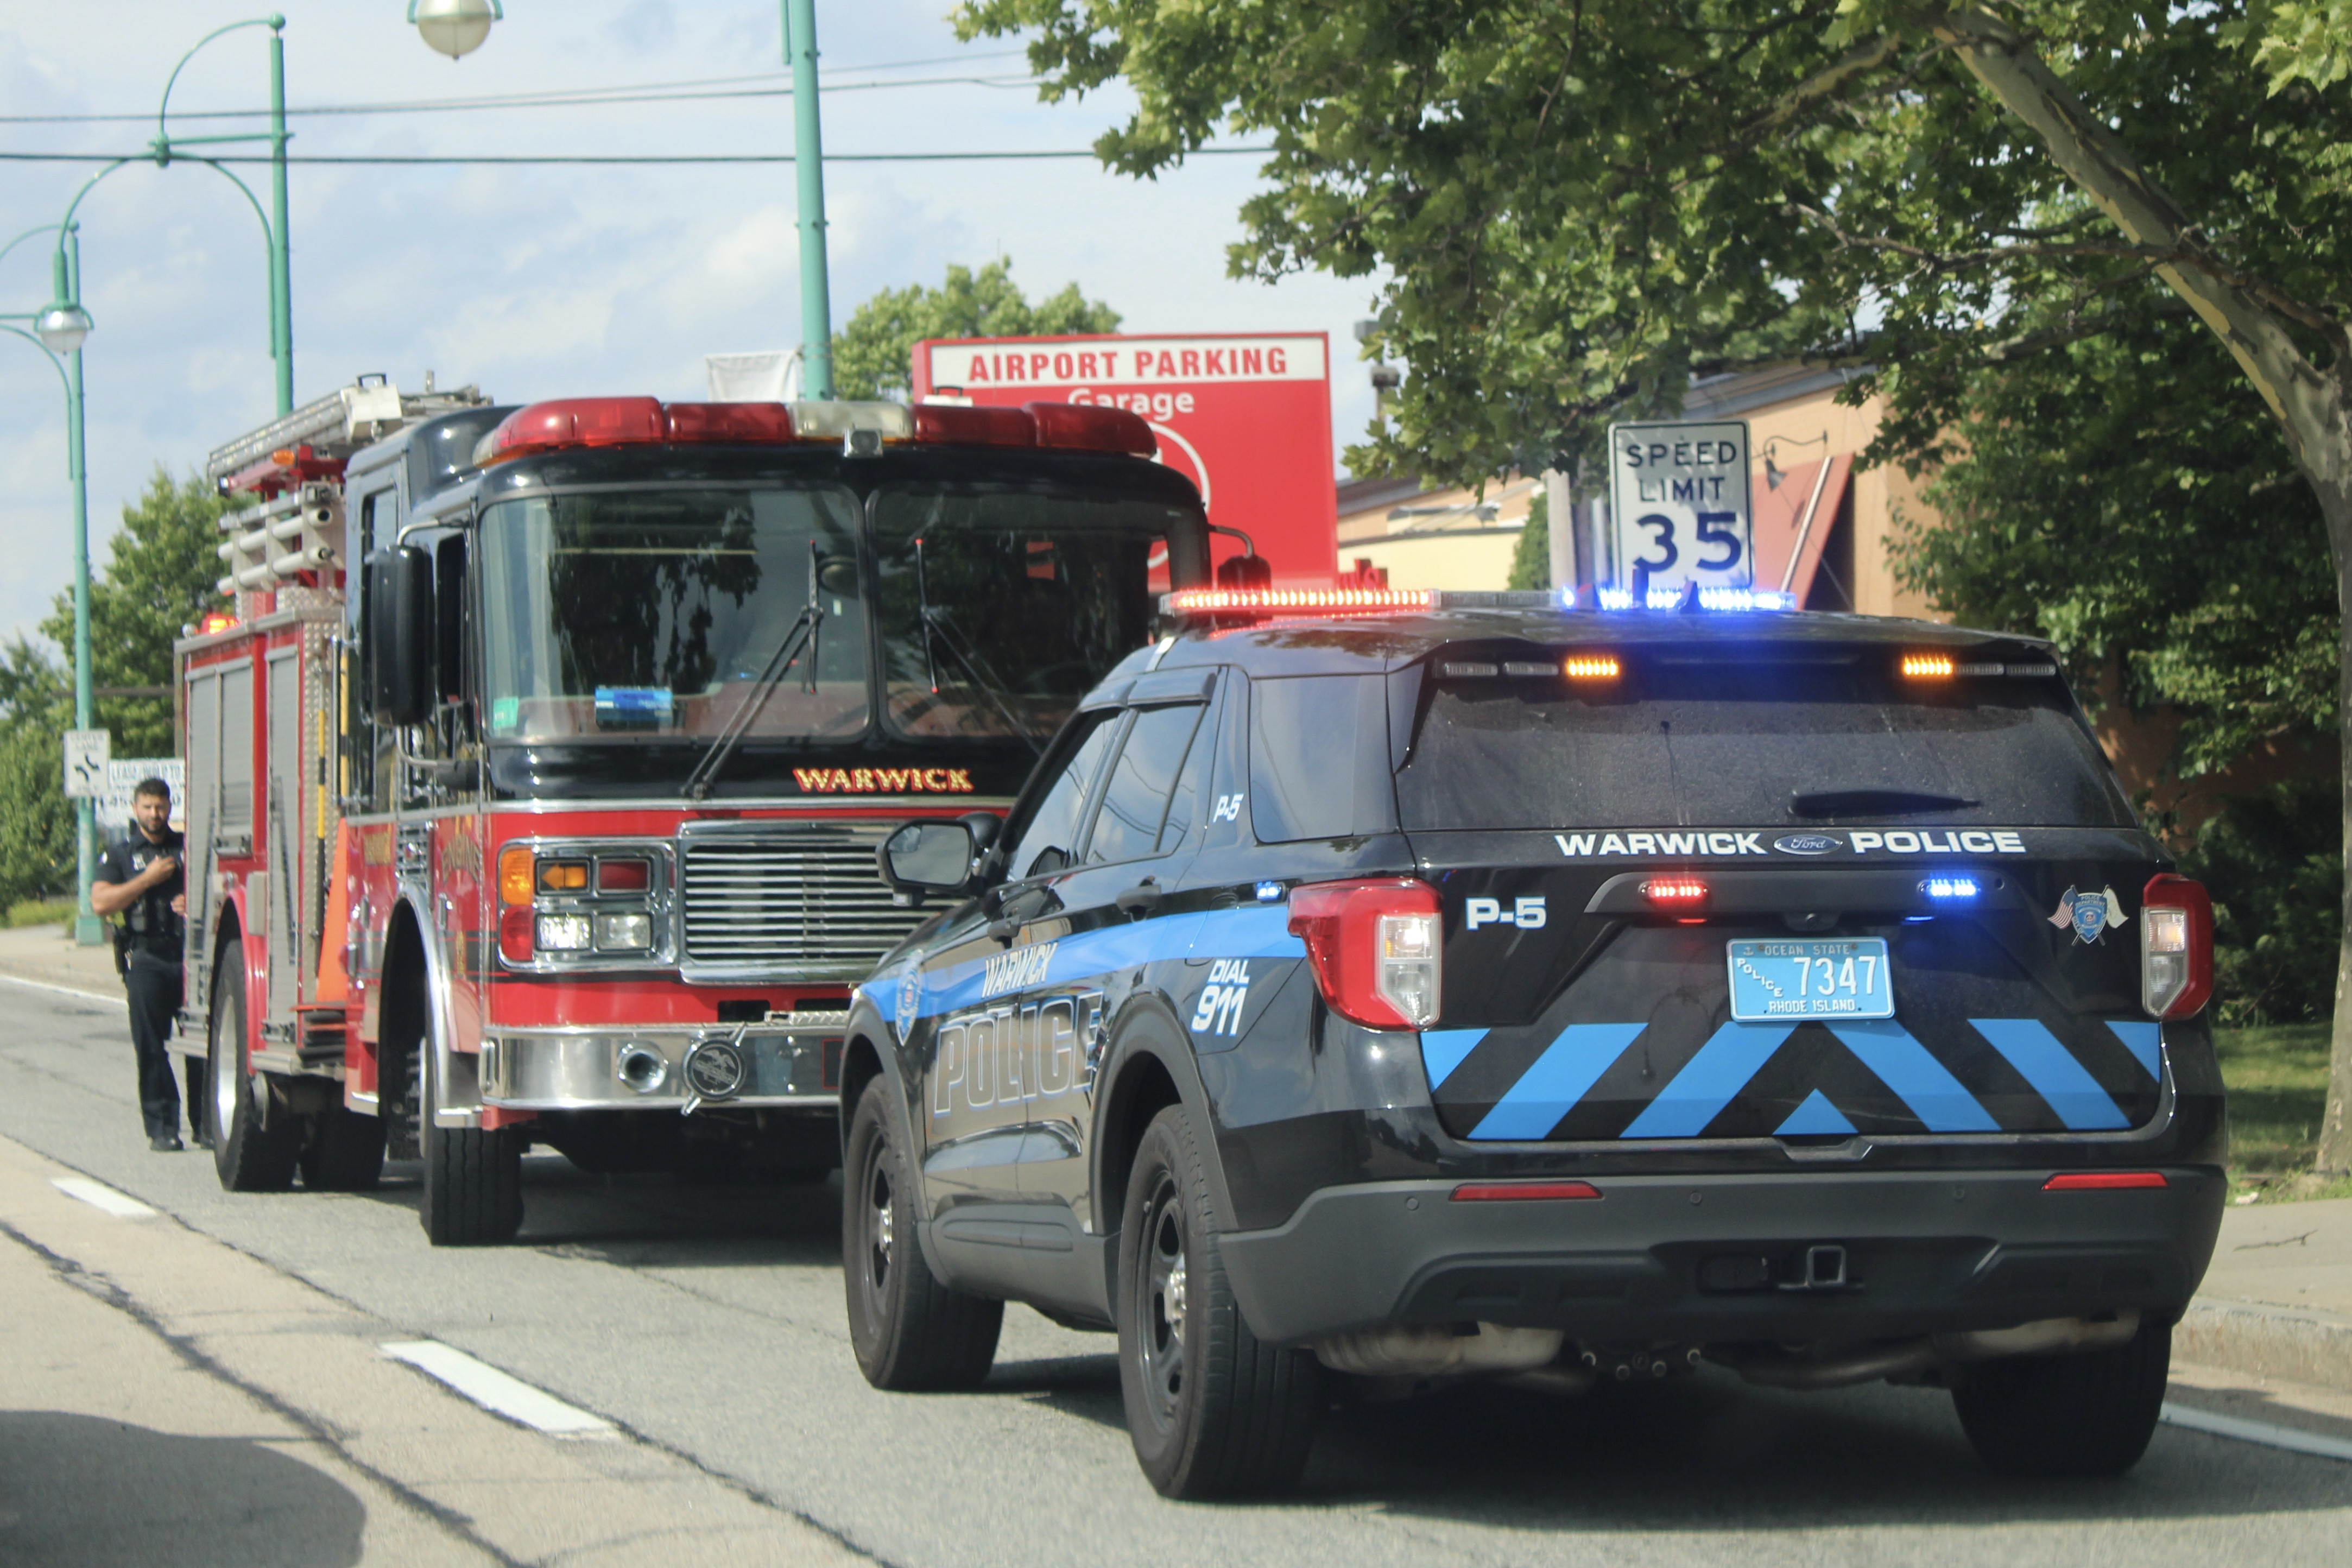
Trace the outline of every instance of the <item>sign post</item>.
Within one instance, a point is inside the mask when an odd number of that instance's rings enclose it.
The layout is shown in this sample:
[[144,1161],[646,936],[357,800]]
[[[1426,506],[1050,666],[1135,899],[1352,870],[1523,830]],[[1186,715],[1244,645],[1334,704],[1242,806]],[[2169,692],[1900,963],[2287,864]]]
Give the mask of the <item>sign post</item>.
[[1748,424],[1743,421],[1696,423],[1634,423],[1612,425],[1609,431],[1611,497],[1620,589],[1629,592],[1637,605],[1679,597],[1686,587],[1747,589],[1754,584],[1753,514],[1750,495]]
[[97,798],[105,793],[110,752],[110,732],[105,729],[68,731],[63,732],[63,789],[68,798]]

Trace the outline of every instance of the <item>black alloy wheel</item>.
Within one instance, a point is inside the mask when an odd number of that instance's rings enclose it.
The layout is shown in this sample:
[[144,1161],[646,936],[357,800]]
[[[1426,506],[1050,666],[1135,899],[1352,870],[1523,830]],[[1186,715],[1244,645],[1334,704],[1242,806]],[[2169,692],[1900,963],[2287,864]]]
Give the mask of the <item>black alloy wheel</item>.
[[916,1189],[890,1109],[887,1081],[878,1077],[866,1085],[853,1113],[845,1154],[843,1236],[845,1288],[854,1350],[862,1373],[874,1387],[898,1392],[941,1392],[974,1389],[984,1381],[992,1363],[1001,1331],[1004,1303],[954,1291],[933,1275],[916,1236]]

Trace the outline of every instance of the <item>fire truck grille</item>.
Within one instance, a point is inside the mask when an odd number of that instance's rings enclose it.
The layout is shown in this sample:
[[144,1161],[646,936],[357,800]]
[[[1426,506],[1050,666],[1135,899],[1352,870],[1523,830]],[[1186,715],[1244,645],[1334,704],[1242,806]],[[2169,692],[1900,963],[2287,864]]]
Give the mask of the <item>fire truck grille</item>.
[[895,908],[875,868],[873,836],[835,833],[688,840],[683,847],[684,972],[690,977],[757,977],[782,980],[863,979],[879,957],[924,918],[924,911]]

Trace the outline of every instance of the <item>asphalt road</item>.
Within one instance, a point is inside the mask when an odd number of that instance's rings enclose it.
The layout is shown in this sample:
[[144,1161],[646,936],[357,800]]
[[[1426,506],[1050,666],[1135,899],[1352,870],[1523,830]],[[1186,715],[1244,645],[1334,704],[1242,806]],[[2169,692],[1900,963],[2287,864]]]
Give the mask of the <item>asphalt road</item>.
[[1976,1464],[1944,1394],[1880,1386],[1810,1396],[1760,1392],[1713,1370],[1569,1402],[1488,1387],[1330,1415],[1299,1499],[1276,1506],[1180,1506],[1157,1499],[1136,1470],[1123,1428],[1110,1343],[1013,1309],[990,1385],[969,1396],[887,1396],[865,1386],[848,1352],[837,1268],[837,1192],[587,1177],[551,1154],[527,1163],[528,1219],[516,1245],[488,1251],[431,1250],[415,1221],[415,1167],[395,1165],[376,1194],[226,1194],[203,1152],[155,1156],[141,1137],[121,1010],[0,982],[0,1131],[397,1329],[450,1344],[614,1422],[631,1436],[890,1564],[1097,1568],[1105,1563],[1398,1565],[1606,1563],[2077,1563],[2101,1561],[2339,1563],[2352,1536],[2352,1467],[2165,1426],[2138,1468],[2116,1483],[2032,1485],[1996,1479]]

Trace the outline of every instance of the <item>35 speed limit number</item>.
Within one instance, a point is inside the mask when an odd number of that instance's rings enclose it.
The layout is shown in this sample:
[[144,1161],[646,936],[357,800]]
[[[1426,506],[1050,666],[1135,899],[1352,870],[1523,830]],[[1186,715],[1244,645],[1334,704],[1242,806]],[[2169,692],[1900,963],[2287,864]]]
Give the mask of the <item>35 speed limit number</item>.
[[1703,587],[1745,588],[1754,585],[1748,425],[1743,421],[1617,424],[1609,428],[1612,513],[1614,526],[1618,585],[1642,598],[1651,592],[1679,591],[1693,582]]

